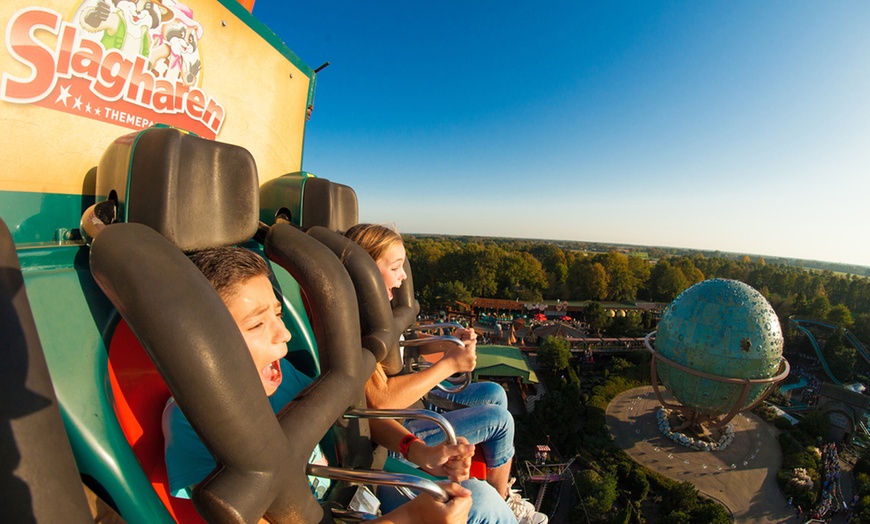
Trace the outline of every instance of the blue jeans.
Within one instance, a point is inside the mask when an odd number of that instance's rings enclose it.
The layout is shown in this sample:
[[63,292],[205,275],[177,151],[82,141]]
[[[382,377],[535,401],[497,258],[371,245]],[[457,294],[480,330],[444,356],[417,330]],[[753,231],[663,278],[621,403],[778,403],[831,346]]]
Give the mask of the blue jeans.
[[[468,520],[468,524],[517,524],[517,518],[505,502],[498,494],[494,488],[485,482],[475,479],[469,479],[460,484],[472,492],[472,506]],[[408,501],[394,487],[380,486],[377,492],[378,498],[381,502],[381,510],[384,515]]]
[[[465,390],[456,394],[448,394],[437,389],[431,392],[469,407],[442,413],[453,426],[456,435],[464,437],[471,443],[482,448],[487,468],[497,468],[507,463],[514,456],[514,419],[507,409],[507,398],[503,389],[499,384],[491,382],[471,383]],[[435,424],[426,420],[415,420],[407,419],[403,425],[430,446],[440,444],[445,438],[443,431]]]
[[468,406],[486,404],[493,404],[501,407],[507,410],[508,405],[507,396],[502,386],[494,382],[484,382],[472,382],[462,391],[458,393],[449,393],[436,389],[431,390],[430,393],[453,401]]

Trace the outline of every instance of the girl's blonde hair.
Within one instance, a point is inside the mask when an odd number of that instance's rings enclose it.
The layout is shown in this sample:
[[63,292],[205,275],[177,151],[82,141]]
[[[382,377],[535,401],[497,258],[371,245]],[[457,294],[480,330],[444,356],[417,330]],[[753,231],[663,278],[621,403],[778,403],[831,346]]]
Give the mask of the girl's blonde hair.
[[397,244],[403,245],[402,237],[394,230],[382,225],[374,224],[357,224],[346,231],[345,236],[359,245],[376,261],[386,254],[389,249]]

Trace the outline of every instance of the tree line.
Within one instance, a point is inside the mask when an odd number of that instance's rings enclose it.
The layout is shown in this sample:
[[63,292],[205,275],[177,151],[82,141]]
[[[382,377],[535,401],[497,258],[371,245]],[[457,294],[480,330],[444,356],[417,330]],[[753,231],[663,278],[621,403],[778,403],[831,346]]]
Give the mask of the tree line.
[[606,302],[630,302],[641,300],[668,303],[684,290],[694,284],[710,278],[727,278],[745,282],[759,291],[769,300],[782,321],[793,315],[825,320],[852,331],[862,340],[870,340],[870,278],[853,274],[844,274],[777,263],[767,263],[764,258],[709,256],[703,253],[677,254],[649,251],[642,252],[628,248],[603,252],[589,252],[547,241],[515,239],[406,235],[405,244],[412,266],[415,289],[424,311],[434,312],[459,303],[469,304],[476,297],[526,301],[551,300]]

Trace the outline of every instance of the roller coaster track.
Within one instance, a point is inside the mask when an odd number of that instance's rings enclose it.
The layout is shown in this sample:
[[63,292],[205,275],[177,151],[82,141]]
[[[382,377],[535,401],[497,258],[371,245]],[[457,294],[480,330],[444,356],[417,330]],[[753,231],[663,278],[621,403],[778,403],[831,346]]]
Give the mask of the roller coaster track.
[[[822,321],[810,319],[804,319],[793,317],[789,317],[790,323],[805,334],[813,346],[826,373],[833,382],[838,385],[843,385],[833,374],[814,335],[804,325],[815,325],[830,329],[837,329],[838,326]],[[844,335],[849,342],[856,348],[857,353],[870,364],[870,352],[864,344],[852,333],[844,328]]]

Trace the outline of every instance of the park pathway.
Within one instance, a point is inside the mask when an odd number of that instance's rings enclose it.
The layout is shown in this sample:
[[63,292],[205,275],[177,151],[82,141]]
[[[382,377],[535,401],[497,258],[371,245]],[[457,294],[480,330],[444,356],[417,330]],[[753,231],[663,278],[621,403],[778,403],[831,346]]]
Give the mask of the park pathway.
[[724,450],[715,452],[694,451],[676,444],[662,435],[657,426],[655,412],[659,404],[650,385],[629,390],[614,398],[606,410],[607,424],[617,444],[639,463],[674,480],[692,482],[702,494],[719,501],[732,512],[735,522],[751,524],[797,522],[795,514],[786,507],[786,502],[776,483],[776,475],[781,462],[780,449],[776,437],[776,430],[751,413],[743,413],[733,419],[735,438],[731,445]]

